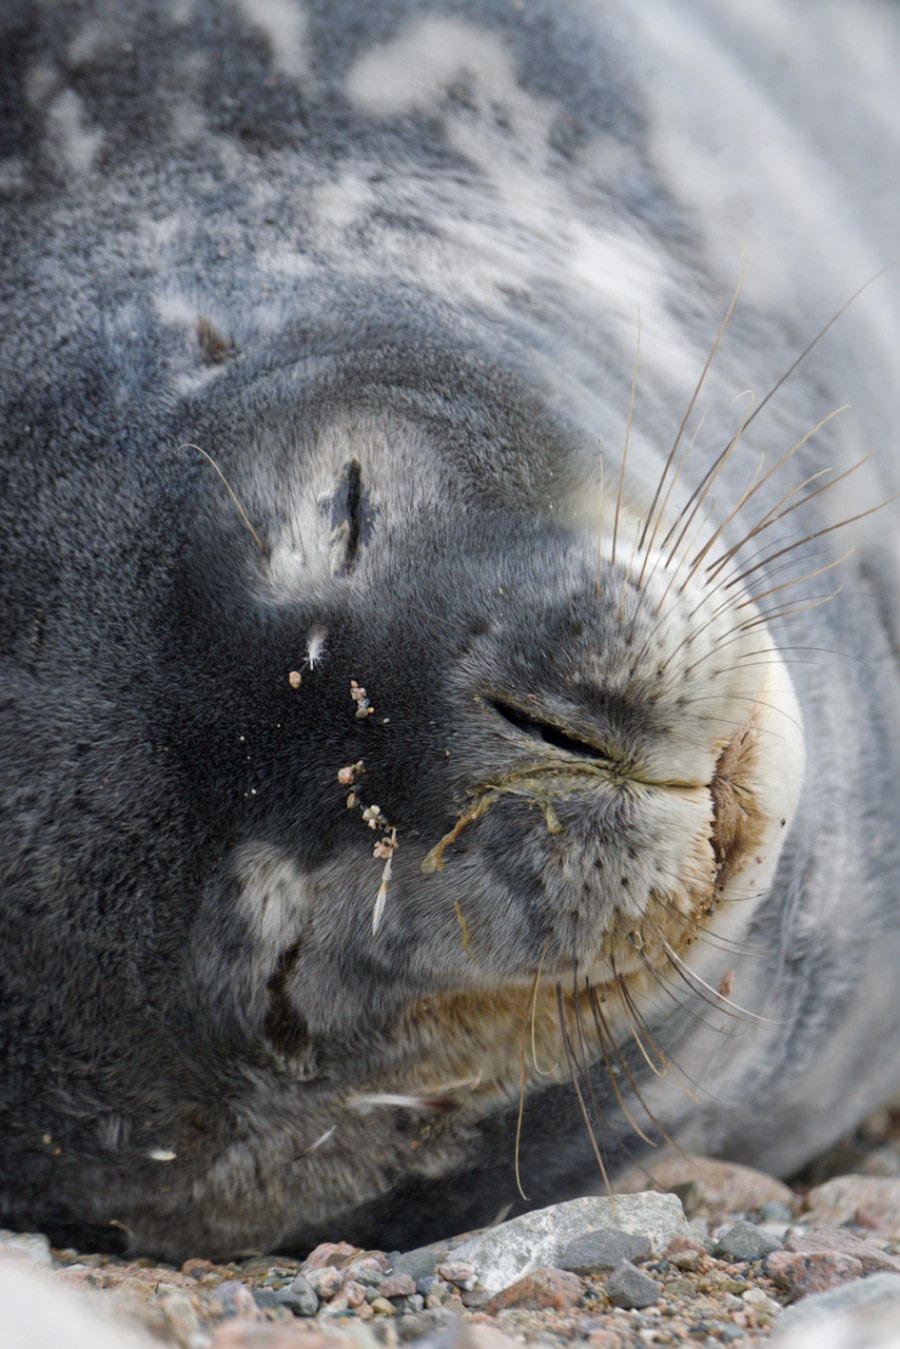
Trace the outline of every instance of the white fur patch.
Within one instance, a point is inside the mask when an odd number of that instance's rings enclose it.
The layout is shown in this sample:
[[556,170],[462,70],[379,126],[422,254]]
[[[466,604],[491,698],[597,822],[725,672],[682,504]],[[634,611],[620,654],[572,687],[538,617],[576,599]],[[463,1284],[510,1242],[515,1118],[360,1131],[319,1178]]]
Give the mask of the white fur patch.
[[88,172],[104,139],[101,131],[89,129],[86,123],[83,102],[72,89],[64,89],[52,102],[46,112],[49,137],[63,166],[70,171],[79,174]]
[[331,234],[337,235],[364,222],[377,204],[377,198],[371,186],[361,174],[344,170],[336,180],[321,185],[315,188],[310,195],[309,205],[313,221],[326,238]]
[[239,848],[235,860],[235,874],[240,886],[240,909],[248,924],[254,945],[253,963],[258,972],[270,969],[280,953],[300,937],[311,916],[313,895],[309,879],[287,855],[266,844],[249,843]]
[[518,95],[509,57],[500,39],[490,31],[454,18],[430,17],[422,19],[398,37],[371,49],[357,61],[347,78],[347,93],[352,100],[367,111],[382,116],[393,116],[415,112],[424,113],[434,110],[454,83],[465,82],[468,92],[473,88],[503,101],[511,93]]
[[308,72],[308,58],[305,43],[307,15],[297,0],[238,0],[239,7],[248,22],[265,35],[271,45],[274,64],[281,73],[296,78],[301,77]]

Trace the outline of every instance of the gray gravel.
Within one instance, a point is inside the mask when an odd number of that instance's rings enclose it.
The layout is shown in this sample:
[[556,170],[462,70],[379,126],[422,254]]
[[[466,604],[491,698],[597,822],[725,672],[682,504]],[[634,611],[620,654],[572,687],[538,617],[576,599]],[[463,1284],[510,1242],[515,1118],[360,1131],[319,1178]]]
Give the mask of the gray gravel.
[[662,1291],[659,1284],[652,1278],[626,1261],[612,1272],[606,1282],[605,1289],[607,1297],[614,1306],[626,1309],[642,1309],[651,1306],[659,1300]]
[[585,1275],[614,1269],[625,1261],[636,1263],[649,1259],[653,1253],[652,1244],[646,1236],[609,1229],[598,1229],[576,1237],[565,1246],[556,1262],[559,1268],[581,1275]]
[[744,1221],[738,1221],[721,1236],[713,1249],[714,1255],[735,1261],[754,1261],[774,1252],[782,1249],[782,1242],[754,1224]]

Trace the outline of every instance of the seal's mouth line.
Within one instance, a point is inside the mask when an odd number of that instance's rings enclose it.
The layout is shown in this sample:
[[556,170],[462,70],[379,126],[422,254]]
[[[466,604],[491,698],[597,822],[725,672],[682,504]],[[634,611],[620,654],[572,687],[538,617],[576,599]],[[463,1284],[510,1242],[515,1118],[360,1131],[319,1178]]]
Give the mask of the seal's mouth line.
[[562,758],[549,754],[536,761],[520,764],[468,790],[472,805],[458,817],[454,825],[427,854],[420,867],[424,875],[443,869],[443,850],[457,839],[464,829],[479,818],[505,794],[529,799],[543,810],[549,833],[560,833],[565,830],[552,805],[553,799],[565,799],[590,790],[594,784],[620,792],[643,787],[674,793],[709,792],[713,808],[713,829],[712,840],[718,868],[723,869],[739,831],[740,813],[748,813],[743,801],[738,800],[740,791],[733,779],[752,748],[754,740],[752,716],[721,751],[711,780],[655,778],[639,770],[636,765],[608,758]]

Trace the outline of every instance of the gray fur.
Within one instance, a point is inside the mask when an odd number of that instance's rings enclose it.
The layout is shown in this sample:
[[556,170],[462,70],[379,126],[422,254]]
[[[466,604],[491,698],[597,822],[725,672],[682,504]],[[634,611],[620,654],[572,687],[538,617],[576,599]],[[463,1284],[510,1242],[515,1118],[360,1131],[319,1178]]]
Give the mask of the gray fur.
[[[514,1200],[515,1056],[493,1103],[478,1081],[492,1046],[460,1030],[466,1080],[437,1100],[360,1110],[357,1096],[418,1096],[445,1045],[410,1004],[460,991],[527,990],[543,952],[557,971],[596,946],[613,901],[593,878],[598,837],[616,875],[656,845],[637,811],[556,801],[564,834],[551,836],[534,802],[506,796],[464,830],[433,876],[419,865],[471,801],[467,792],[532,755],[535,736],[490,705],[503,694],[591,744],[599,726],[623,755],[672,736],[671,688],[632,676],[616,609],[632,540],[597,584],[597,520],[618,479],[639,310],[643,336],[625,496],[646,509],[748,248],[748,280],[701,397],[705,419],[671,507],[683,502],[734,431],[738,394],[764,396],[854,289],[895,256],[898,239],[897,13],[881,3],[844,7],[684,4],[490,3],[75,3],[8,0],[0,16],[0,298],[3,575],[0,1217],[4,1224],[177,1256],[310,1244],[323,1236],[400,1246],[485,1222]],[[857,549],[838,571],[786,594],[807,598],[844,585],[838,599],[772,628],[785,650],[806,727],[806,784],[771,887],[731,934],[763,955],[707,954],[713,980],[737,963],[736,1000],[771,1022],[751,1025],[676,988],[651,1011],[668,1054],[704,1091],[696,1105],[670,1079],[645,1086],[658,1121],[688,1146],[788,1171],[895,1088],[900,1074],[897,776],[900,753],[896,508],[809,544],[771,586]],[[871,507],[900,485],[896,432],[897,275],[884,275],[840,318],[762,412],[717,481],[709,517],[721,520],[751,479],[839,403],[853,402],[759,492],[756,514],[824,466],[842,471],[877,443],[881,454],[844,485],[787,518],[779,545]],[[532,1084],[520,1147],[523,1183],[532,1204],[569,1196],[592,1184],[590,1143],[568,1081]],[[373,936],[372,913],[383,865],[337,771],[364,759],[358,791],[399,833],[383,917]],[[611,1167],[638,1146],[598,1063],[592,1075]],[[190,444],[215,458],[264,546],[262,554],[211,465]],[[303,671],[309,632],[327,627],[323,657]],[[349,680],[365,687],[374,714],[357,718]]]

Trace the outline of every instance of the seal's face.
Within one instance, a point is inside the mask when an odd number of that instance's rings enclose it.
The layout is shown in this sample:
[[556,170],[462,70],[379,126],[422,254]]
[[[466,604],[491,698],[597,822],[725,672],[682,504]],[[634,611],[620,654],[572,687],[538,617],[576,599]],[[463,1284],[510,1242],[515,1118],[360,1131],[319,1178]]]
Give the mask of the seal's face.
[[[602,998],[604,1026],[589,1011],[590,1037],[629,1029],[630,998],[662,987],[703,986],[705,937],[740,934],[769,883],[798,798],[804,765],[800,714],[786,670],[765,630],[739,563],[697,511],[668,519],[624,502],[598,511],[595,531],[513,511],[512,500],[464,505],[459,487],[434,482],[427,502],[398,490],[395,466],[420,443],[410,427],[393,427],[387,465],[379,458],[379,437],[363,421],[319,438],[325,458],[354,443],[359,456],[318,485],[303,537],[305,566],[319,567],[315,604],[297,623],[293,683],[286,664],[273,673],[284,715],[297,719],[320,785],[287,844],[264,834],[241,842],[232,861],[259,987],[278,1002],[267,1032],[282,1037],[286,1071],[310,1077],[315,1041],[378,1023],[387,1045],[347,1097],[353,1103],[385,1093],[415,1104],[468,1096],[468,1110],[486,1111],[519,1095],[519,1053],[529,1036],[527,1077],[566,1072],[565,1023]],[[258,585],[268,584],[294,617],[304,568],[276,544],[262,563],[247,550]],[[312,662],[301,659],[309,635],[321,646]],[[326,717],[335,744],[324,751],[320,727]],[[492,1048],[473,1062],[471,1036]]]

